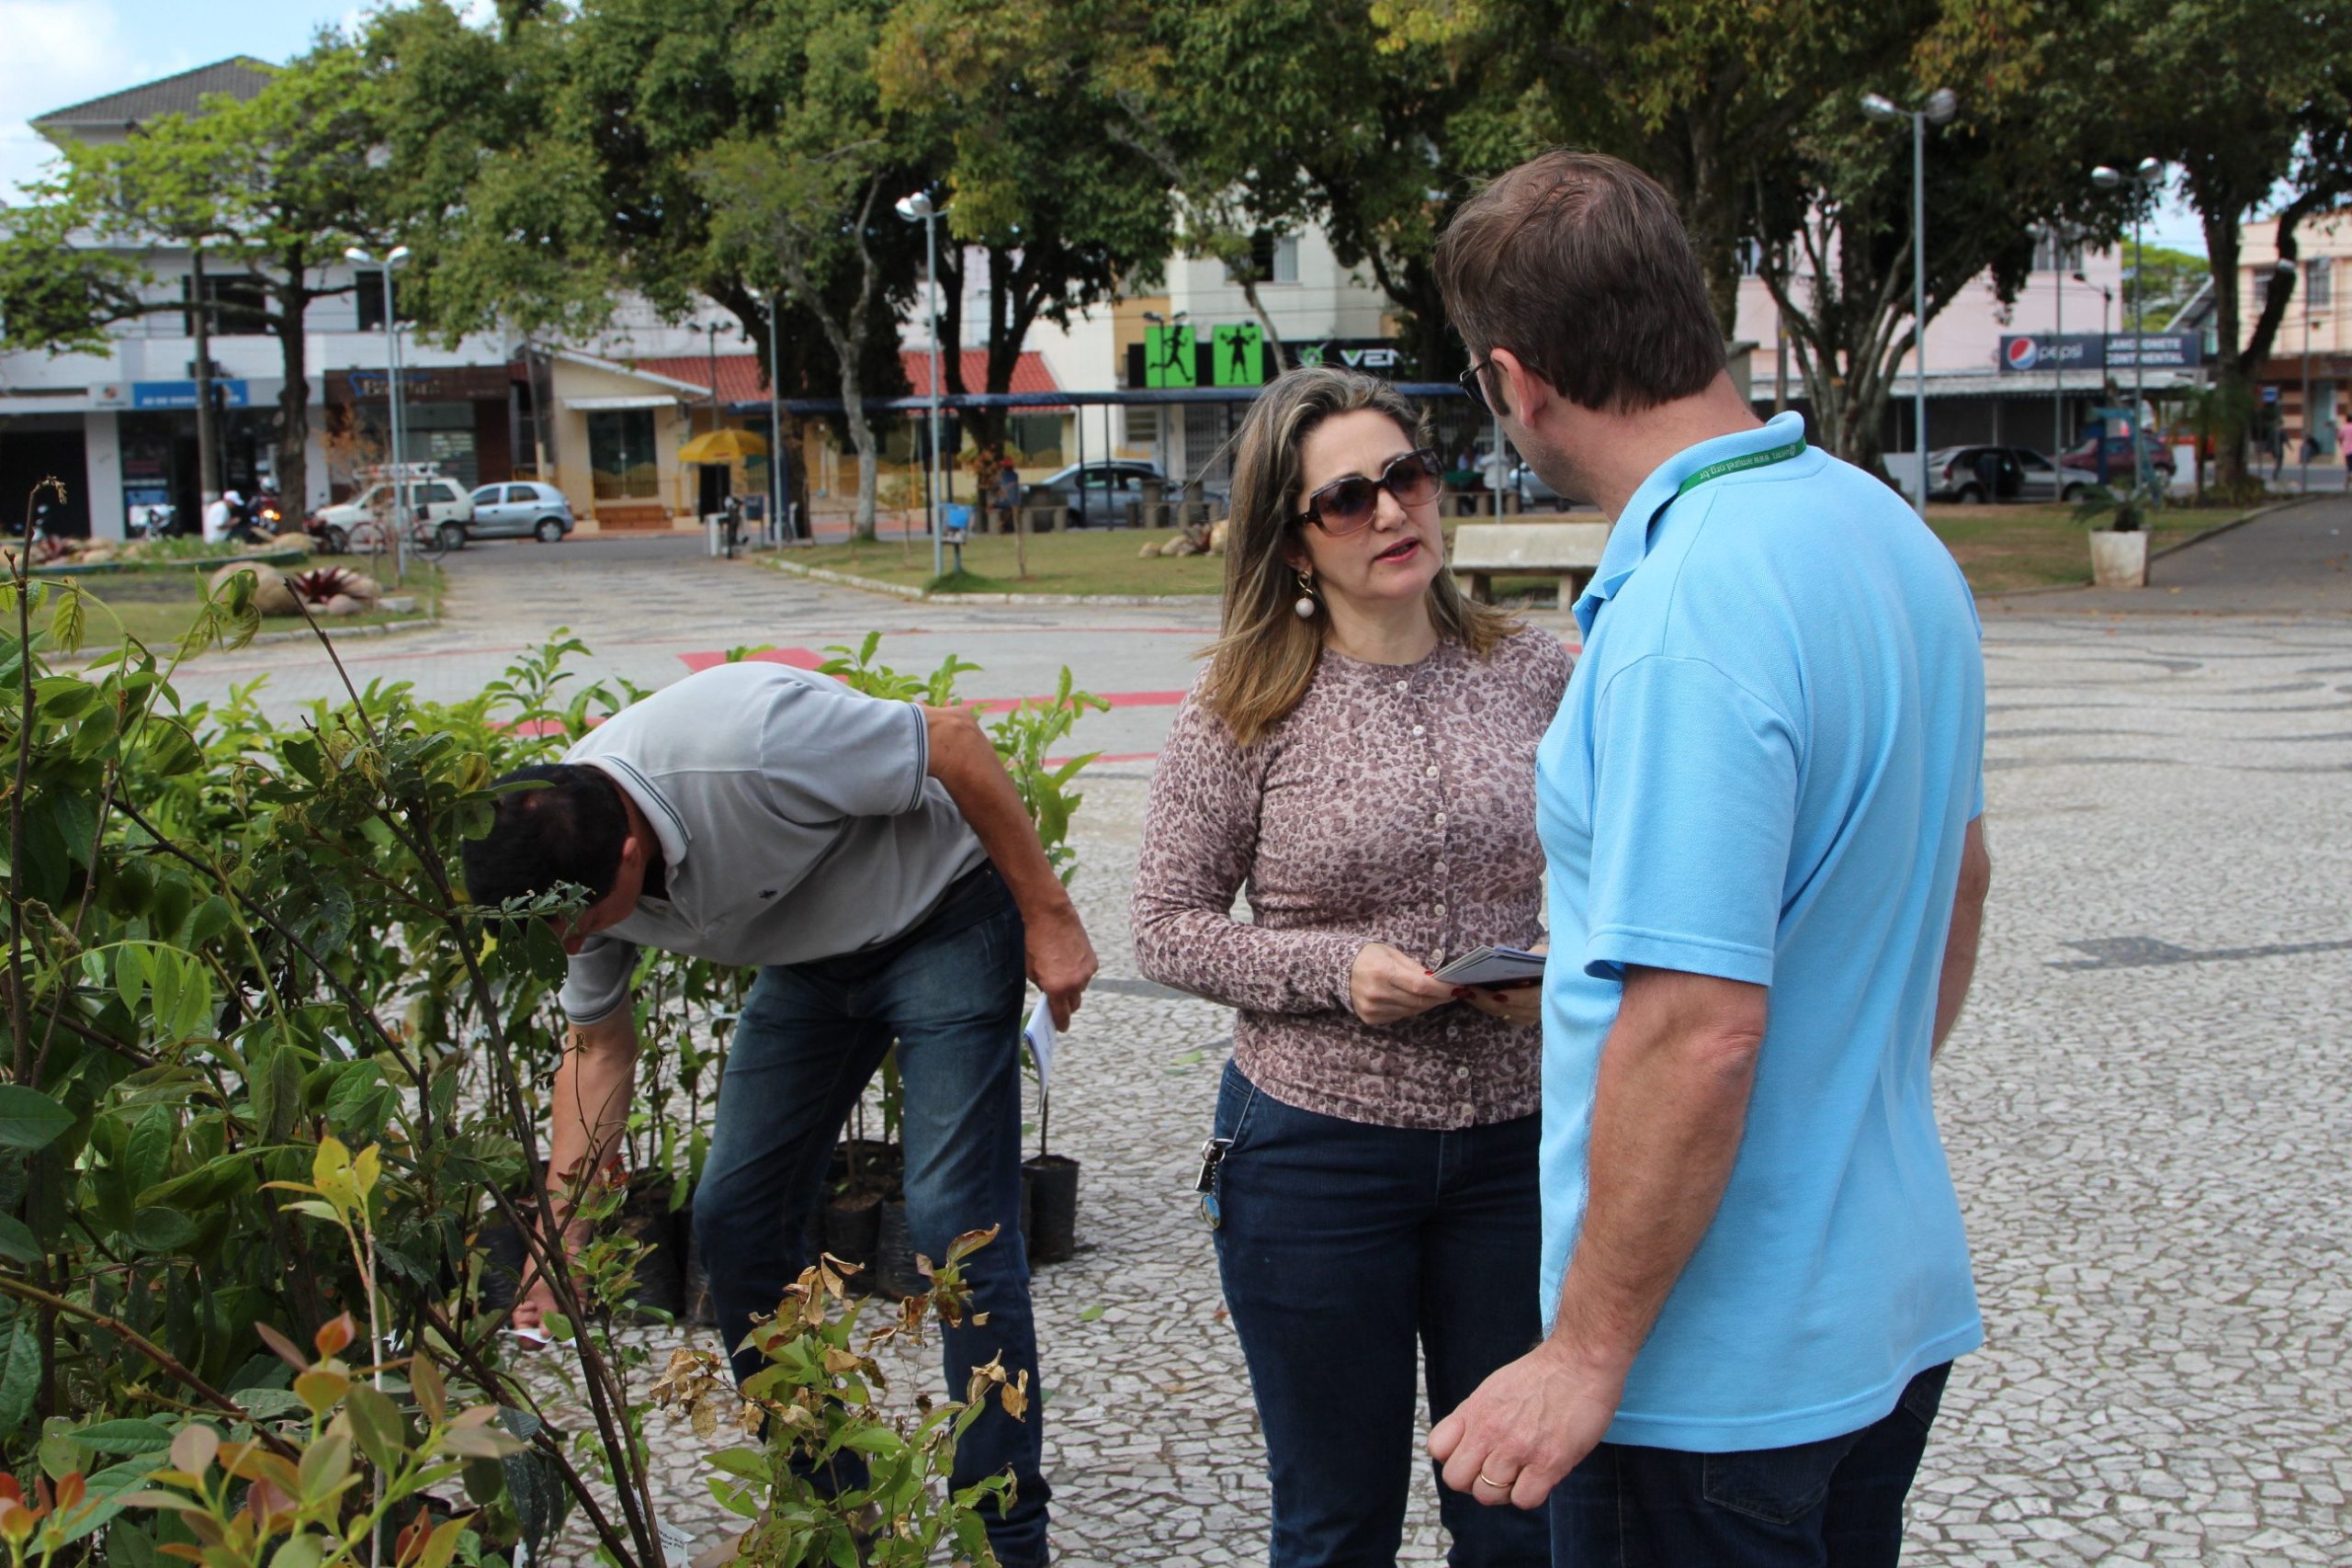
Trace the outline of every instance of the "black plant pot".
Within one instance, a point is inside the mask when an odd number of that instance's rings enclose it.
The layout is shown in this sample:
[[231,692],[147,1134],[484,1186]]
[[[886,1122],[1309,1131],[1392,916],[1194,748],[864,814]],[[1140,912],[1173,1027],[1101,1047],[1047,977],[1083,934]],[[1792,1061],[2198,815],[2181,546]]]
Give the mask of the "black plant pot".
[[831,1196],[820,1215],[821,1251],[844,1263],[856,1266],[860,1272],[849,1277],[852,1289],[863,1288],[871,1278],[878,1248],[884,1202],[878,1192],[851,1190]]
[[670,1207],[674,1185],[667,1175],[631,1180],[616,1219],[617,1229],[643,1247],[635,1264],[636,1289],[632,1298],[639,1321],[659,1321],[657,1314],[665,1314],[673,1320],[684,1314],[686,1305],[686,1269],[684,1249],[677,1245],[677,1216]]
[[1066,1262],[1076,1255],[1075,1226],[1080,1163],[1066,1156],[1038,1156],[1023,1163],[1030,1191],[1025,1235],[1029,1260],[1034,1266]]
[[901,1300],[924,1292],[930,1285],[916,1265],[916,1253],[908,1226],[903,1200],[890,1200],[878,1204],[878,1228],[871,1276],[876,1292]]
[[1033,1170],[1024,1163],[1021,1174],[1021,1190],[1019,1214],[1019,1228],[1025,1253],[1035,1262],[1034,1254],[1030,1252],[1029,1239],[1034,1234],[1035,1179]]
[[521,1233],[508,1222],[503,1213],[494,1209],[483,1219],[476,1236],[485,1258],[478,1297],[482,1310],[502,1314],[511,1312],[518,1293],[521,1275],[526,1262],[526,1253]]
[[[504,1210],[493,1202],[485,1212],[476,1234],[476,1241],[485,1257],[479,1293],[481,1309],[503,1314],[511,1311],[519,1293],[521,1278],[527,1265],[528,1256],[522,1235],[508,1220]],[[508,1197],[515,1210],[527,1219],[536,1209],[527,1179],[509,1190]]]

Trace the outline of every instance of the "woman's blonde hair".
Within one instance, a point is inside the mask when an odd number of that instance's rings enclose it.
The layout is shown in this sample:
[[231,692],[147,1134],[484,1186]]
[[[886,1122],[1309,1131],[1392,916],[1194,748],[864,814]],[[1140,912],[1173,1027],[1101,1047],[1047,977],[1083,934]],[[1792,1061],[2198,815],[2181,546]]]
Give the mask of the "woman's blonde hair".
[[[1329,418],[1365,409],[1385,414],[1417,445],[1426,445],[1426,426],[1419,412],[1387,382],[1351,370],[1316,366],[1290,370],[1268,386],[1251,408],[1237,435],[1220,636],[1206,651],[1210,668],[1203,700],[1243,748],[1251,745],[1291,711],[1309,689],[1321,651],[1328,617],[1301,618],[1293,608],[1300,592],[1295,571],[1286,558],[1303,504],[1300,450],[1307,434]],[[1512,616],[1465,599],[1448,570],[1441,569],[1429,588],[1429,611],[1441,636],[1456,638],[1481,660],[1518,625]]]

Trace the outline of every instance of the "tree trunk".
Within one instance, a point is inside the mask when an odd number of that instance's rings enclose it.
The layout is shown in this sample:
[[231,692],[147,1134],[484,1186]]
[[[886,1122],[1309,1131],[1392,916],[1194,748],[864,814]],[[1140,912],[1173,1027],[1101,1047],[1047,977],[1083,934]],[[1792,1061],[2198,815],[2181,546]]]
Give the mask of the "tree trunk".
[[286,256],[287,280],[277,288],[280,316],[276,325],[280,344],[283,386],[278,400],[277,480],[280,500],[281,529],[297,531],[309,511],[307,490],[308,399],[306,320],[310,294],[304,284],[305,269],[299,253]]
[[2252,399],[2252,368],[2240,350],[2239,253],[2238,231],[2234,218],[2200,213],[2214,286],[2218,352],[2214,369],[2218,427],[2214,441],[2214,475],[2218,489],[2225,495],[2234,494],[2248,485],[2247,423],[2243,414]]
[[1280,332],[1263,303],[1259,293],[1259,281],[1253,274],[1244,274],[1242,288],[1246,301],[1260,325],[1274,372],[1278,375],[1287,368],[1288,360]]
[[222,491],[217,422],[212,401],[212,382],[209,355],[209,302],[206,296],[201,242],[191,243],[191,314],[195,351],[194,379],[195,383],[201,503],[208,507]]
[[844,342],[837,339],[834,346],[842,367],[841,381],[845,417],[858,461],[858,485],[854,533],[857,540],[873,540],[876,536],[877,452],[874,433],[864,405],[859,370],[862,333]]
[[1692,118],[1689,126],[1687,151],[1689,173],[1687,189],[1675,193],[1724,337],[1728,343],[1736,330],[1739,283],[1737,215],[1735,199],[1720,172],[1719,127],[1704,118]]

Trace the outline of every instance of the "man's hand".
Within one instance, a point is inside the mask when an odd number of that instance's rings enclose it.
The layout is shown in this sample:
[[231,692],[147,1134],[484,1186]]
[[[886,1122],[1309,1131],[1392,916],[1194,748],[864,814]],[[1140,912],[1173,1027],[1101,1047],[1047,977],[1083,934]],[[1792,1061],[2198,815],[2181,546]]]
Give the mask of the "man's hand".
[[1048,999],[1056,1031],[1066,1029],[1080,1003],[1081,992],[1098,970],[1097,957],[1074,907],[1065,899],[1060,909],[1034,921],[1024,921],[1026,970],[1030,979]]
[[939,780],[1002,878],[1021,913],[1025,927],[1025,967],[1029,978],[1047,996],[1057,1029],[1065,1028],[1097,965],[1094,953],[1067,891],[1052,867],[1017,792],[993,746],[968,709],[922,706],[929,737],[929,771]]
[[1533,1509],[1602,1440],[1622,1395],[1623,1376],[1577,1356],[1562,1339],[1555,1338],[1490,1375],[1471,1396],[1432,1429],[1427,1444],[1432,1458],[1442,1464],[1443,1483],[1484,1505]]
[[1359,951],[1351,967],[1349,981],[1350,1007],[1363,1021],[1378,1027],[1409,1018],[1456,999],[1456,988],[1435,979],[1423,965],[1389,944],[1373,942]]

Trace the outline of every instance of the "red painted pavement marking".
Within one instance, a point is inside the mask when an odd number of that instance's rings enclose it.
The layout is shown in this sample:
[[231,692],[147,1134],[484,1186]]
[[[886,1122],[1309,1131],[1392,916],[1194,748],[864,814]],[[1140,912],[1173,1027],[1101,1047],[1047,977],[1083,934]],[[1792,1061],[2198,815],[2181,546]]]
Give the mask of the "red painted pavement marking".
[[[1114,709],[1126,707],[1171,706],[1180,705],[1188,694],[1183,691],[1093,694]],[[985,711],[1000,711],[1013,708],[1027,703],[1050,702],[1051,698],[1029,698],[983,699],[966,705]]]
[[[744,655],[743,662],[767,662],[812,671],[819,669],[824,660],[818,654],[805,647],[766,649]],[[677,656],[694,673],[728,662],[727,654],[722,650],[684,652]]]

